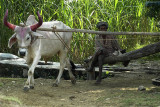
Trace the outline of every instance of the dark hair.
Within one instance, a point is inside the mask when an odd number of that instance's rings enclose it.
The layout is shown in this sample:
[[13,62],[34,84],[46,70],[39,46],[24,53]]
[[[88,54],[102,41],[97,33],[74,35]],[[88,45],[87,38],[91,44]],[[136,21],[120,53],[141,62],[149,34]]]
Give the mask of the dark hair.
[[106,26],[107,30],[108,28],[108,23],[106,22],[98,22],[96,26],[99,30],[100,28],[100,26]]

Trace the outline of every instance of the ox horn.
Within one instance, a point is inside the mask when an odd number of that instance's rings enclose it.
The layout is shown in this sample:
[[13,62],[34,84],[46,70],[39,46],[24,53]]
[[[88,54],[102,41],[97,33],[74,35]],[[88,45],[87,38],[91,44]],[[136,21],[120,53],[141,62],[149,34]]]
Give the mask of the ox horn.
[[8,13],[8,8],[5,13],[4,20],[3,18],[4,24],[5,25],[9,28],[13,30],[15,29],[16,25],[12,24],[8,22],[7,23]]
[[42,25],[43,21],[39,13],[39,11],[37,12],[39,21],[38,23],[31,26],[30,27],[32,31],[34,31]]

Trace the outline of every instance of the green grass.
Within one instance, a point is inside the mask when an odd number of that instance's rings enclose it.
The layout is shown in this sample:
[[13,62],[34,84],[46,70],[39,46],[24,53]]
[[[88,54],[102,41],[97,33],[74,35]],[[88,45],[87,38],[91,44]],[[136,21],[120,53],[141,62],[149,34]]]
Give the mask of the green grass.
[[3,77],[5,78],[1,77],[0,78],[0,87],[3,87],[7,84],[5,83],[11,84],[13,83],[9,81],[16,81],[14,82],[22,84],[27,80],[24,78],[7,78]]
[[4,84],[0,82],[0,86],[1,88]]
[[159,103],[160,98],[159,94],[155,93],[141,92],[139,92],[135,91],[134,93],[130,93],[130,92],[123,96],[125,98],[121,98],[123,99],[119,102],[121,103],[123,107],[132,106],[140,107],[140,106],[155,107],[160,105],[160,101]]
[[22,103],[17,97],[9,96],[1,96],[0,94],[0,99],[8,101],[16,102],[17,104],[22,105]]
[[[14,33],[3,25],[2,20],[6,9],[9,8],[9,14],[8,18],[11,23],[18,25],[21,21],[24,22],[31,13],[37,16],[36,13],[39,10],[42,17],[44,21],[59,20],[63,22],[72,28],[83,29],[93,30],[97,30],[96,25],[100,20],[108,22],[109,26],[109,31],[114,32],[118,32],[122,31],[129,32],[157,32],[160,30],[156,27],[158,20],[154,18],[147,17],[146,14],[147,9],[145,6],[145,2],[148,0],[133,0],[127,1],[129,0],[78,0],[76,3],[76,0],[73,0],[73,2],[64,2],[64,0],[21,0],[1,0],[0,5],[0,12],[2,13],[0,16],[1,21],[0,22],[0,52],[8,52],[12,53],[17,54],[17,47],[15,46],[11,49],[7,48],[7,44],[9,37]],[[73,41],[71,45],[71,49],[74,55],[70,55],[71,59],[77,62],[84,59],[89,56],[93,54],[94,50],[94,35],[79,33],[73,33]],[[143,36],[138,36],[132,35],[130,36],[122,35],[117,36],[117,37],[122,48],[124,48],[128,51],[134,50],[138,47],[159,41],[160,39],[159,37]],[[79,59],[76,58],[79,57]]]
[[105,103],[105,105],[107,105],[112,106],[110,105],[121,107],[156,107],[160,105],[160,101],[159,103],[160,97],[159,93],[160,91],[154,92],[149,91],[151,90],[145,91],[138,91],[134,90],[130,91],[126,90],[124,91],[120,90],[118,91],[112,90],[112,93],[105,94],[107,95],[102,97],[101,97],[96,100],[98,103],[102,102],[100,103]]

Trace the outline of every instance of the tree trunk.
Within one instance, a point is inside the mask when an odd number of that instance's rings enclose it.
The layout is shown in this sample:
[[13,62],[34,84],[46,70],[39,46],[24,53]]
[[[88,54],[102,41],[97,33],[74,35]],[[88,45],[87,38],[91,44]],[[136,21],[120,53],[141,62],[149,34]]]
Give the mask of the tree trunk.
[[134,60],[142,57],[148,56],[152,54],[154,54],[160,52],[160,42],[154,44],[148,45],[140,49],[136,50],[123,54],[119,56],[110,57],[106,57],[103,63],[105,64],[112,63],[121,62],[130,60]]

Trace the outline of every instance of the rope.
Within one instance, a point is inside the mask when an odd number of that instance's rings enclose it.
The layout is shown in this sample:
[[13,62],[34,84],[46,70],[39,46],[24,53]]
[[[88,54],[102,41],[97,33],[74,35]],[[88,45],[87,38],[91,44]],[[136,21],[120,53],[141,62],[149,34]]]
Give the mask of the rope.
[[[126,39],[124,40],[135,39],[140,39],[138,38],[122,38],[120,39],[104,39],[107,40],[123,40]],[[80,41],[88,41],[90,39],[75,39],[73,40]],[[154,36],[151,38],[155,38],[160,36]],[[38,39],[47,39],[45,38],[39,37],[41,38]],[[60,40],[58,39],[49,39],[52,40]],[[149,38],[147,37],[140,37],[143,38]],[[103,39],[96,39],[99,40],[105,40]],[[63,38],[63,40],[64,40],[64,39]]]
[[[54,34],[59,38],[55,40],[60,40],[64,46],[68,49],[68,53],[72,55],[73,55],[71,50],[65,42],[63,38],[60,36],[58,32],[54,32]],[[76,57],[78,61],[81,65],[82,66],[83,66],[85,65],[81,63],[83,62],[79,62],[82,60],[78,59],[78,57]],[[53,29],[54,29],[54,28],[53,27]],[[75,56],[75,55],[74,54],[74,56]]]

